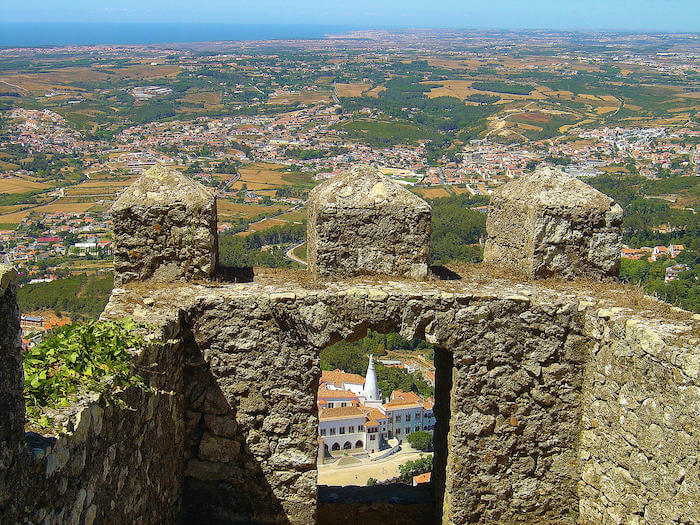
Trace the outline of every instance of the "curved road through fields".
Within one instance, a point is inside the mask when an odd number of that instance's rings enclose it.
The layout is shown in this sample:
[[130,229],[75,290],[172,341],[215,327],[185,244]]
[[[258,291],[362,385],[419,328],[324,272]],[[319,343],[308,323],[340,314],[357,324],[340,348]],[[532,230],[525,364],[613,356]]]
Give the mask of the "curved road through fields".
[[307,262],[299,258],[294,254],[294,250],[305,243],[305,240],[304,242],[300,242],[293,245],[287,250],[285,254],[287,258],[291,259],[293,261],[305,266],[307,266]]

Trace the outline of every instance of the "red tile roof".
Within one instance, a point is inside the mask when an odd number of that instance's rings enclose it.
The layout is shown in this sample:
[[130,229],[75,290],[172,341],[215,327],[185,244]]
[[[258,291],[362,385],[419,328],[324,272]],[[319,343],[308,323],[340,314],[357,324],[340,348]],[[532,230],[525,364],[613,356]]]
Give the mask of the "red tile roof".
[[318,399],[348,399],[360,402],[355,393],[347,390],[334,390],[328,389],[324,387],[320,387],[318,393]]
[[353,406],[349,406],[345,407],[341,407],[327,408],[322,409],[318,419],[328,419],[343,418],[360,417],[365,416],[363,412],[359,407]]
[[361,375],[347,373],[339,369],[336,369],[332,371],[322,371],[321,382],[330,383],[341,386],[345,383],[353,384],[364,385],[365,379]]

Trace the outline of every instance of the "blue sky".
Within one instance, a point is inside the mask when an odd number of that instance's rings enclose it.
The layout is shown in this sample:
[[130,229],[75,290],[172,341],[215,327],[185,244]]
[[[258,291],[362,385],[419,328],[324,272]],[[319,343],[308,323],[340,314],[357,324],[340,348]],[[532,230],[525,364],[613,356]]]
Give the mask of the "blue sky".
[[0,0],[0,22],[126,22],[296,24],[331,24],[384,27],[534,28],[557,29],[604,29],[678,31],[700,31],[700,0],[411,0],[198,0]]

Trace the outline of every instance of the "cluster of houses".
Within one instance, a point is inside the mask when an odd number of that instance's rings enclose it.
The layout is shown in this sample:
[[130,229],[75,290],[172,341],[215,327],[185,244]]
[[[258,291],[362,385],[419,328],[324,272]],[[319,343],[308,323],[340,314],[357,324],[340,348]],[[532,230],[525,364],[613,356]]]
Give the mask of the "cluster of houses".
[[319,420],[319,456],[323,458],[339,454],[360,452],[372,455],[391,448],[390,439],[400,442],[413,432],[421,431],[432,432],[435,424],[433,409],[434,399],[423,399],[415,393],[396,390],[384,399],[377,385],[373,356],[370,356],[366,377],[356,374],[347,373],[341,370],[322,371],[318,394]]
[[679,274],[685,271],[689,270],[689,266],[686,264],[676,264],[678,265],[673,265],[666,268],[665,273],[665,283],[669,283],[675,280]]
[[72,153],[78,150],[86,150],[89,144],[84,140],[82,134],[70,128],[62,116],[50,110],[31,110],[20,108],[15,108],[8,112],[7,116],[10,122],[14,137],[14,141],[35,151],[57,153]]
[[654,178],[657,168],[667,169],[672,168],[672,162],[674,158],[689,157],[680,165],[680,170],[691,173],[697,170],[697,166],[691,166],[691,159],[696,153],[696,147],[690,142],[684,143],[677,140],[686,137],[699,138],[700,134],[697,130],[683,129],[671,132],[663,128],[611,128],[606,127],[579,132],[581,138],[595,139],[598,153],[603,153],[615,162],[622,162],[631,157],[640,167],[640,175]]
[[22,340],[21,342],[23,349],[27,350],[40,342],[43,337],[44,333],[54,329],[71,323],[71,318],[66,316],[59,317],[53,314],[47,313],[42,315],[32,315],[22,314],[20,320],[20,326],[22,330]]
[[685,249],[684,245],[673,245],[662,246],[634,248],[624,247],[621,252],[621,257],[627,259],[638,260],[645,258],[650,262],[655,262],[662,258],[676,258]]
[[[109,257],[112,252],[112,243],[108,233],[111,227],[111,219],[106,216],[100,219],[73,213],[52,213],[44,215],[40,220],[30,217],[24,218],[17,229],[0,231],[0,257],[9,264],[30,269],[33,263],[53,257],[67,256],[84,257],[88,255]],[[70,233],[73,242],[66,242],[66,237]],[[39,231],[38,237],[33,235],[34,231]],[[48,277],[36,275],[38,279]]]

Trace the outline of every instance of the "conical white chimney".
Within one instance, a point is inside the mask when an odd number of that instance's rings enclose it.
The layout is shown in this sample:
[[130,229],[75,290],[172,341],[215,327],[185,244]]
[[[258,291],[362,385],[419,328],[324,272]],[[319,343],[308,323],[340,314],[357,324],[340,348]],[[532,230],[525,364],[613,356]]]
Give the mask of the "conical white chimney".
[[381,401],[381,400],[377,383],[377,379],[374,367],[373,356],[371,353],[369,360],[369,363],[367,371],[366,376],[363,393],[365,401]]

